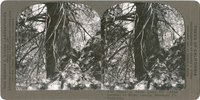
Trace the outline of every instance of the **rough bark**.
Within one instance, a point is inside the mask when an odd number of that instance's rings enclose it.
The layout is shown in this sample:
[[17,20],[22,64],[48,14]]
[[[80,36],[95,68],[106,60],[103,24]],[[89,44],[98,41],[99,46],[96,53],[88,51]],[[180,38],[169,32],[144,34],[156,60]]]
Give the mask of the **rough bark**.
[[[56,12],[58,11],[54,8],[57,8],[57,3],[47,3],[46,6],[47,8],[47,12],[49,16],[47,23],[47,28],[48,26],[47,30],[45,44],[46,42],[45,46],[46,50],[46,77],[48,78],[52,78],[56,73],[55,59],[53,55],[53,41],[55,33],[53,31],[55,27],[56,23],[58,19],[58,15],[54,12]],[[48,23],[49,22],[51,23]]]
[[[157,54],[156,54],[160,49],[158,37],[157,30],[157,15],[153,12],[152,14],[151,10],[153,10],[152,5],[151,3],[135,3],[136,7],[136,12],[138,15],[138,19],[136,20],[139,20],[137,24],[136,23],[136,27],[134,39],[134,45],[135,63],[135,74],[136,78],[140,80],[144,74],[148,72],[156,61],[157,59]],[[152,57],[154,58],[151,58]]]

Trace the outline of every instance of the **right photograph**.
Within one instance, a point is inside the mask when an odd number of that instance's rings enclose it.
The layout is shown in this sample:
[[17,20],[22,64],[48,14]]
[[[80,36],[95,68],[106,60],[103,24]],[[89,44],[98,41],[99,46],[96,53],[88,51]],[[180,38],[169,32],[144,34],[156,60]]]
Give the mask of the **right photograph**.
[[101,18],[101,31],[100,36],[102,40],[101,45],[102,46],[101,53],[101,63],[103,67],[101,67],[101,74],[99,74],[98,77],[101,75],[101,79],[102,85],[101,89],[108,89],[121,90],[125,89],[142,90],[185,90],[185,34],[184,21],[182,15],[174,8],[168,5],[159,3],[136,2],[134,3],[124,3],[115,5],[111,7],[105,11]]

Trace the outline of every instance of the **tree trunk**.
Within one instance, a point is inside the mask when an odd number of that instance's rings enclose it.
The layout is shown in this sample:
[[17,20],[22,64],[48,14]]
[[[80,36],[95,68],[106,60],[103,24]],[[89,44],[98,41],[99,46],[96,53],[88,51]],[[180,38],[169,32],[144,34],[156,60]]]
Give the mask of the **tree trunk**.
[[54,52],[53,47],[53,41],[55,33],[56,32],[53,32],[54,29],[57,21],[58,19],[58,15],[56,13],[58,10],[54,8],[57,8],[57,3],[48,3],[46,4],[47,8],[47,12],[49,16],[47,23],[47,28],[48,26],[47,30],[45,44],[46,42],[45,46],[46,50],[46,76],[47,78],[51,78],[55,76],[53,75],[56,75],[57,71],[56,73],[55,59],[53,53]]
[[[157,31],[157,24],[158,20],[157,19],[157,15],[152,11],[150,10],[153,10],[152,5],[151,3],[135,3],[136,7],[136,13],[137,13],[139,17],[137,20],[139,20],[137,24],[136,23],[136,28],[135,32],[134,41],[135,66],[135,74],[136,78],[140,80],[144,74],[148,72],[156,61],[157,60],[157,56],[156,52],[158,52],[160,47],[159,44],[158,36]],[[153,58],[153,59],[151,58],[152,56]]]

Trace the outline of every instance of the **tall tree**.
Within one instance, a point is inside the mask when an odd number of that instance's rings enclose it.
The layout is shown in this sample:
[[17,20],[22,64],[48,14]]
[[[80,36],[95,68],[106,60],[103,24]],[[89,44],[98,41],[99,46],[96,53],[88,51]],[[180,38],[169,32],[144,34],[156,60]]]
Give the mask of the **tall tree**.
[[46,74],[47,72],[46,76],[47,78],[51,78],[57,73],[56,70],[54,54],[53,43],[54,38],[55,34],[55,31],[54,31],[56,27],[55,26],[58,21],[58,16],[60,15],[56,13],[60,11],[59,10],[57,6],[58,6],[58,3],[47,3],[46,5],[47,9],[47,13],[49,16],[47,23],[47,27],[48,27],[46,35],[46,40],[45,38],[46,44],[45,43],[46,53],[46,66],[47,64],[46,71],[47,71]]
[[136,12],[138,16],[137,15],[137,20],[138,22],[136,24],[135,37],[133,42],[134,44],[135,62],[135,76],[139,79],[146,73],[148,73],[151,69],[151,68],[156,61],[158,57],[159,56],[157,56],[160,51],[160,45],[158,37],[157,28],[158,18],[154,7],[157,5],[153,3],[135,3],[136,7],[137,7]]
[[[69,21],[68,16],[67,11],[68,13],[69,8],[67,7],[68,3],[46,3],[47,10],[47,14],[49,15],[47,22],[47,26],[46,41],[45,47],[46,47],[46,61],[47,66],[46,68],[47,74],[47,78],[51,78],[55,76],[59,71],[59,70],[63,70],[63,69],[65,65],[60,64],[58,61],[59,57],[63,57],[61,56],[68,54],[71,50],[71,45],[69,33],[69,27],[68,29]],[[73,56],[67,55],[66,58],[67,59],[68,59]]]

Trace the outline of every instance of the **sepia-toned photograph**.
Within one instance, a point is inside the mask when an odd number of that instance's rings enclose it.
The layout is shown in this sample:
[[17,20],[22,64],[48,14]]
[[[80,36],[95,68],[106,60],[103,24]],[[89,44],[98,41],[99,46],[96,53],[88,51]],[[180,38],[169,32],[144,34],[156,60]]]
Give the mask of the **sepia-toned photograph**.
[[84,4],[68,2],[55,2],[53,3],[36,4],[28,7],[21,12],[18,17],[16,27],[15,41],[16,53],[16,90],[99,90],[185,90],[185,30],[183,17],[179,11],[168,5],[160,3],[142,2],[130,2],[113,5],[104,12],[102,16],[101,16],[92,8]]

